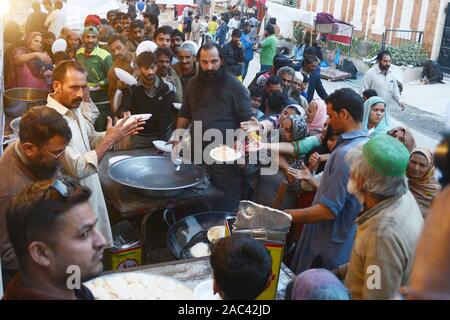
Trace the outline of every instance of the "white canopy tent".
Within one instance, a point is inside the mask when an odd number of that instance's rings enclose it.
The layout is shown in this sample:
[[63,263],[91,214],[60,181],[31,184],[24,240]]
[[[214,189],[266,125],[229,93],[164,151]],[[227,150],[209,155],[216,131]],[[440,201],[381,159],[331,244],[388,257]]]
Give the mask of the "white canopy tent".
[[285,38],[293,38],[293,22],[300,22],[312,29],[314,28],[317,14],[316,12],[307,11],[295,8],[282,5],[278,3],[268,1],[266,4],[268,17],[269,16],[277,19],[277,24],[280,28],[280,35]]
[[106,18],[106,15],[109,10],[119,9],[119,4],[117,0],[68,0],[64,7],[67,17],[67,26],[73,29],[82,30],[84,21],[87,15],[92,14],[96,14],[102,18]]

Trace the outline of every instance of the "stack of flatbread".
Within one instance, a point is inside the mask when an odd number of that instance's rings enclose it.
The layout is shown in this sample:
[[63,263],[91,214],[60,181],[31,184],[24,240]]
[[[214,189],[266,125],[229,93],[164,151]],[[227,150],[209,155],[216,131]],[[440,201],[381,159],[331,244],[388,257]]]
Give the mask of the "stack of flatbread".
[[189,288],[172,279],[166,277],[150,275],[142,273],[137,273],[129,272],[110,275],[99,277],[90,281],[85,284],[92,292],[96,300],[194,300],[193,291]]

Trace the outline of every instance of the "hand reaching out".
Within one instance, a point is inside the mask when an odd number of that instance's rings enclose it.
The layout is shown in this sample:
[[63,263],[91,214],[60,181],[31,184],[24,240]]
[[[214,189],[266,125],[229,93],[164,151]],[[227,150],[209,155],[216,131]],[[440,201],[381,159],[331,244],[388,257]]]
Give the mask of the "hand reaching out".
[[312,154],[309,159],[309,164],[310,168],[317,168],[318,164],[319,166],[320,159],[320,155],[316,152]]
[[118,80],[116,84],[117,85],[117,89],[122,90],[123,90],[129,87],[124,81],[120,80]]
[[289,174],[295,177],[296,179],[301,180],[308,180],[312,179],[312,175],[309,169],[305,167],[305,168],[301,170],[290,167],[287,170],[288,174]]
[[35,52],[36,59],[37,58],[39,59],[46,64],[53,64],[51,59],[47,54],[40,52]]
[[260,123],[255,117],[251,117],[251,120],[249,121],[241,122],[241,124],[240,124],[242,129],[247,132],[251,132],[260,130]]
[[106,138],[110,138],[109,139],[116,143],[129,136],[137,134],[144,129],[143,126],[146,122],[139,119],[134,119],[131,121],[127,121],[131,118],[129,114],[124,118],[120,119],[114,127],[112,124],[112,119],[108,116],[107,121]]

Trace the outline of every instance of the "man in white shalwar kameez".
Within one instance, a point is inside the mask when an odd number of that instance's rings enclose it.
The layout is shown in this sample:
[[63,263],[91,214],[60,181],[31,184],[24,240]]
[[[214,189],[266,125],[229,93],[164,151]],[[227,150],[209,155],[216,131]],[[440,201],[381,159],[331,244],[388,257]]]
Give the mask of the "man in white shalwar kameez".
[[112,246],[112,233],[105,201],[102,191],[98,171],[99,163],[106,153],[116,143],[128,136],[136,133],[142,123],[133,120],[125,125],[125,121],[119,121],[117,125],[113,127],[109,118],[107,132],[96,132],[93,126],[85,116],[82,111],[90,101],[86,101],[86,94],[83,95],[83,90],[87,90],[87,73],[84,67],[75,61],[64,61],[54,69],[53,76],[54,80],[53,85],[54,93],[48,95],[47,106],[59,112],[67,122],[72,132],[72,139],[66,150],[61,162],[66,173],[79,179],[81,184],[90,188],[92,192],[89,201],[97,215],[97,227],[106,239],[109,246]]

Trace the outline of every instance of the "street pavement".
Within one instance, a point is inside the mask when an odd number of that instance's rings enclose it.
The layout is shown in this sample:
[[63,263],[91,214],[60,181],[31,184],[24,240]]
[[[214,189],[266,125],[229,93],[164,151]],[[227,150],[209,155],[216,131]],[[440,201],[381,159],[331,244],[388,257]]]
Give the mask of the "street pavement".
[[[406,110],[402,112],[399,108],[390,111],[392,126],[403,126],[409,128],[415,137],[417,146],[426,147],[433,150],[441,139],[441,132],[445,130],[445,119],[447,107],[450,103],[450,81],[445,78],[445,84],[427,85],[428,86],[408,84],[404,85],[404,90],[402,94],[402,98],[406,105]],[[345,87],[352,88],[359,93],[359,87],[355,82],[349,81],[331,81],[323,80],[323,84],[327,92],[330,93],[338,89]],[[260,69],[259,59],[259,55],[256,53],[254,58],[250,63],[247,76],[244,80],[243,85],[248,86]],[[160,14],[160,25],[167,24],[176,27],[177,23],[167,16],[165,12]],[[172,12],[169,10],[170,17]]]
[[[444,117],[431,113],[409,105],[410,101],[414,100],[411,96],[418,93],[410,90],[408,91],[404,90],[408,93],[403,93],[405,101],[408,105],[405,111],[401,112],[400,109],[391,111],[391,123],[393,127],[400,126],[404,126],[410,129],[412,132],[416,141],[417,146],[426,147],[433,150],[440,141],[440,133],[444,128]],[[348,81],[331,81],[323,80],[324,87],[328,93],[331,93],[338,89],[346,87],[359,92],[359,87],[353,83]],[[255,55],[255,58],[250,62],[248,74],[243,83],[248,86],[260,68],[259,57]],[[450,90],[450,84],[447,85]]]

